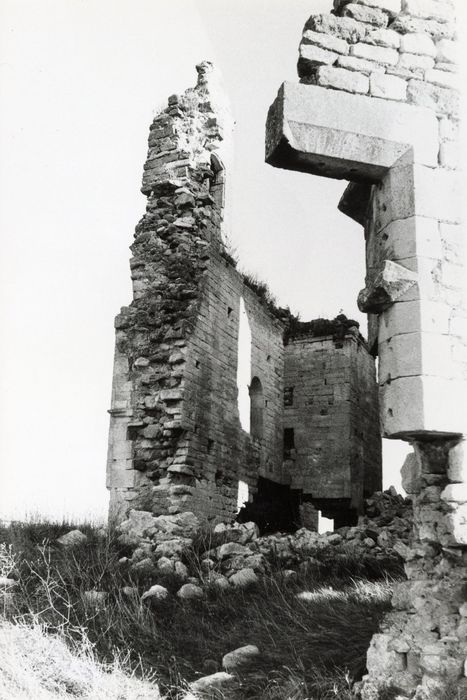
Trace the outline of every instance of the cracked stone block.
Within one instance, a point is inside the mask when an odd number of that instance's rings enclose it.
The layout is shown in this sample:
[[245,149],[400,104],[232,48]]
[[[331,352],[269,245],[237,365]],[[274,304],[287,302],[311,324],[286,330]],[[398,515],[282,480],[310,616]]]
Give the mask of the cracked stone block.
[[428,437],[461,435],[467,432],[465,408],[465,399],[466,383],[437,377],[417,376],[399,378],[380,388],[380,406],[381,424],[384,437],[399,437],[403,439],[410,439],[424,436]]
[[360,291],[357,302],[360,311],[370,313],[379,313],[388,308],[415,284],[417,283],[418,277],[417,273],[389,260],[385,260],[382,269],[377,275],[371,284]]

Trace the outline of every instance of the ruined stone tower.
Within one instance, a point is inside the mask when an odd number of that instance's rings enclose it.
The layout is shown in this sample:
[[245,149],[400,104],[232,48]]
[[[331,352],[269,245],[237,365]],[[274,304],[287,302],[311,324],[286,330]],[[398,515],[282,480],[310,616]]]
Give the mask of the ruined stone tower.
[[198,85],[181,95],[169,98],[168,107],[155,118],[150,131],[148,156],[144,169],[142,192],[148,197],[146,212],[136,228],[131,263],[134,301],[116,317],[116,344],[108,461],[108,484],[111,494],[111,512],[121,520],[130,509],[150,511],[158,515],[192,511],[203,520],[233,520],[242,502],[267,497],[269,493],[292,494],[298,525],[301,502],[310,503],[343,522],[353,522],[361,510],[363,498],[381,485],[381,455],[374,362],[355,322],[339,316],[332,322],[297,323],[288,310],[275,307],[263,285],[238,271],[224,243],[226,179],[229,173],[229,140],[232,124],[218,92],[211,64],[198,65]]
[[379,362],[380,419],[383,436],[407,440],[415,449],[403,467],[404,487],[414,498],[414,546],[400,546],[408,581],[397,585],[393,599],[394,610],[387,618],[380,633],[374,636],[368,655],[368,676],[363,684],[362,699],[377,700],[391,690],[397,697],[436,700],[446,697],[466,697],[467,618],[467,468],[465,456],[467,340],[466,283],[464,232],[461,226],[462,191],[459,164],[459,86],[454,1],[445,0],[334,0],[334,12],[310,17],[304,27],[298,64],[300,83],[284,83],[269,111],[266,140],[266,159],[271,165],[351,181],[339,205],[341,210],[362,224],[366,241],[367,283],[358,298],[360,309],[370,314],[369,346]]

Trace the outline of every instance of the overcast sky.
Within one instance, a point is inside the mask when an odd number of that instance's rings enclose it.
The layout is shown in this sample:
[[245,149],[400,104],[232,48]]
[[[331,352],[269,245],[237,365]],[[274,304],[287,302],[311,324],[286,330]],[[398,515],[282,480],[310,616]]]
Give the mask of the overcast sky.
[[[39,513],[51,516],[102,516],[106,510],[105,469],[114,339],[113,318],[130,300],[129,248],[135,226],[144,211],[145,199],[139,191],[150,123],[156,111],[165,105],[168,96],[196,84],[195,63],[211,58],[222,71],[236,121],[236,159],[234,175],[232,238],[243,266],[267,280],[279,303],[299,312],[303,320],[343,312],[365,323],[354,302],[364,280],[364,245],[362,229],[337,211],[337,203],[346,183],[278,170],[264,164],[264,124],[268,108],[283,80],[296,80],[297,49],[303,24],[311,13],[331,10],[331,0],[53,0],[0,0],[0,151],[0,221],[2,237],[0,316],[3,337],[0,376],[1,475],[0,518]],[[396,483],[406,445],[385,440],[385,484]]]

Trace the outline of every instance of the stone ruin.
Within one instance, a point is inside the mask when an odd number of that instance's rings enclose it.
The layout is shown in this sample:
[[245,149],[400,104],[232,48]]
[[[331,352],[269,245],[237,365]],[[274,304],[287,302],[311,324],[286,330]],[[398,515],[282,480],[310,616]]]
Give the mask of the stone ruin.
[[[391,691],[394,697],[434,700],[467,692],[467,470],[464,445],[467,320],[459,161],[459,102],[454,3],[449,0],[336,0],[332,13],[312,16],[305,25],[299,51],[299,83],[284,82],[268,114],[266,134],[266,161],[274,166],[350,181],[338,208],[364,227],[367,275],[357,303],[369,318],[369,341],[362,340],[355,323],[344,318],[300,324],[285,310],[274,306],[261,286],[238,272],[225,244],[225,200],[230,122],[208,77],[210,66],[201,64],[197,87],[173,98],[151,127],[143,184],[149,202],[132,246],[133,303],[118,315],[108,466],[111,509],[120,519],[138,510],[167,515],[190,511],[211,521],[232,520],[242,499],[259,500],[272,489],[294,503],[298,523],[314,528],[316,508],[351,525],[364,497],[379,487],[381,476],[380,436],[408,441],[414,448],[402,468],[404,489],[413,497],[413,537],[399,546],[408,580],[396,585],[392,609],[368,650],[368,672],[359,689],[363,700],[376,700]],[[378,388],[375,392],[374,357],[378,357]],[[245,419],[245,399],[251,406]]]
[[465,393],[467,320],[465,306],[465,274],[461,212],[461,178],[459,168],[459,101],[454,3],[449,0],[334,0],[334,13],[310,17],[303,30],[298,65],[300,83],[284,83],[267,117],[266,161],[275,166],[350,181],[338,208],[364,226],[367,268],[366,285],[358,297],[359,308],[369,314],[369,348],[377,358],[382,436],[406,440],[415,448],[403,466],[404,487],[413,497],[414,523],[413,543],[403,551],[408,581],[396,586],[391,613],[368,651],[368,674],[361,689],[364,700],[377,699],[390,684],[400,689],[401,697],[440,699],[449,686],[466,693],[467,613],[467,471],[463,437],[466,431]]
[[230,121],[218,98],[211,64],[198,65],[198,86],[170,99],[167,109],[153,119],[142,189],[148,198],[147,210],[136,229],[131,265],[134,301],[116,319],[116,344],[107,481],[111,492],[111,511],[121,519],[130,508],[168,515],[188,511],[207,521],[234,520],[243,501],[276,502],[276,510],[286,502],[290,524],[279,516],[280,525],[317,527],[318,509],[341,524],[355,524],[365,498],[381,487],[381,448],[374,360],[355,322],[340,314],[332,321],[321,319],[302,324],[288,310],[276,307],[263,284],[238,271],[225,243],[225,187]]

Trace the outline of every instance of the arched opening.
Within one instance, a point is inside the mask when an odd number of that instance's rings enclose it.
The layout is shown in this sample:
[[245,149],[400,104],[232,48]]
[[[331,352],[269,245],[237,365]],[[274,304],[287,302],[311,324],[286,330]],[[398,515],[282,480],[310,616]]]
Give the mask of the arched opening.
[[264,426],[264,407],[263,390],[261,382],[258,377],[254,377],[251,382],[249,389],[250,403],[250,433],[253,438],[260,440],[263,438]]

